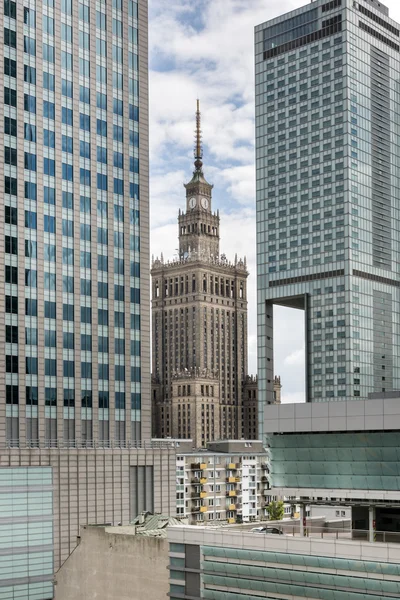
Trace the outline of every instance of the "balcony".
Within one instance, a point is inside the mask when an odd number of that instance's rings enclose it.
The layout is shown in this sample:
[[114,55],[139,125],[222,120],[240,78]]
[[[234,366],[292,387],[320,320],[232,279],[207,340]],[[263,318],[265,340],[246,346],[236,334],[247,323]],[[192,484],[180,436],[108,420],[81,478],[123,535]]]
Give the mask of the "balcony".
[[228,518],[227,521],[230,525],[231,524],[235,523],[235,518]]
[[192,463],[191,466],[191,470],[203,470],[207,468],[207,463]]
[[226,477],[226,482],[229,483],[234,483],[236,482],[236,478],[234,477]]
[[207,497],[207,492],[203,491],[201,492],[200,493],[200,498],[204,498]]
[[232,470],[236,470],[240,467],[235,463],[228,463],[227,465],[227,469]]
[[226,494],[227,497],[236,497],[236,495],[237,495],[235,490],[230,490],[232,491],[227,491]]
[[207,478],[203,477],[201,478],[200,479],[200,484],[204,484],[207,483]]
[[207,512],[207,507],[205,506],[201,506],[200,508],[200,512],[203,513]]
[[241,482],[241,478],[239,477],[235,477],[235,481],[236,483],[240,483]]
[[232,511],[235,510],[236,510],[236,504],[229,504],[228,506],[228,510]]

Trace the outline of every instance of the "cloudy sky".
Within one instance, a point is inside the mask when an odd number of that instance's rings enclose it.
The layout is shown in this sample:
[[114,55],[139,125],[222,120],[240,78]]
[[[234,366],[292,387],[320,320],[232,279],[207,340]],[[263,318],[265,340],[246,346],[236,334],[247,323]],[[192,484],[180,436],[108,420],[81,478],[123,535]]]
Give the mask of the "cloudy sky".
[[[250,272],[249,283],[249,371],[256,374],[256,285],[254,131],[254,90],[253,31],[255,25],[305,4],[304,0],[149,0],[150,88],[151,250],[154,255],[164,254],[165,259],[176,255],[178,229],[177,224],[178,209],[186,207],[183,183],[190,179],[193,167],[194,116],[197,97],[201,102],[205,176],[214,185],[213,208],[219,208],[221,217],[221,250],[229,259],[246,254]],[[304,327],[302,313],[278,307],[275,311],[275,373],[282,376],[284,402],[304,401]],[[391,18],[400,21],[399,0],[387,0]]]

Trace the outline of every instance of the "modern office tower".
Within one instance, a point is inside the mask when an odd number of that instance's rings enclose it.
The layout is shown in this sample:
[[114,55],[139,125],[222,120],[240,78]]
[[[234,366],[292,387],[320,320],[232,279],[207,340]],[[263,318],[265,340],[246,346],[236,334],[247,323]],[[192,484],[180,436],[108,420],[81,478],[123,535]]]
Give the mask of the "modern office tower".
[[303,309],[305,313],[306,402],[367,398],[369,393],[399,388],[400,382],[399,363],[399,287],[398,132],[400,47],[399,26],[389,18],[387,8],[377,1],[319,0],[255,27],[256,78],[257,243],[258,247],[258,365],[260,424],[263,420],[263,408],[273,397],[273,304]]
[[[0,162],[3,197],[0,214],[3,231],[0,243],[1,276],[0,311],[2,315],[0,370],[2,398],[0,405],[0,468],[18,481],[18,469],[28,467],[28,487],[36,478],[30,467],[52,468],[48,485],[53,493],[52,538],[54,542],[54,567],[60,565],[74,548],[80,525],[90,522],[126,522],[152,503],[165,512],[175,505],[175,485],[167,483],[170,459],[175,470],[175,450],[153,448],[151,442],[150,355],[149,315],[148,128],[147,1],[120,0],[91,2],[74,0],[19,1],[5,0],[1,7],[4,78],[3,125],[0,132],[4,154]],[[35,509],[22,483],[21,493],[27,502],[22,509],[30,517]],[[13,593],[18,594],[26,582],[22,573]],[[147,450],[137,448],[146,441]]]
[[1,256],[4,273],[0,309],[5,314],[0,363],[5,400],[0,407],[0,439],[11,445],[106,443],[122,444],[150,437],[149,324],[149,293],[146,274],[148,262],[148,204],[147,3],[117,0],[96,3],[76,0],[21,2],[7,1],[1,18],[4,31],[4,125],[2,129],[4,198],[0,211],[4,229]]
[[243,386],[247,372],[247,261],[236,258],[232,264],[219,250],[220,230],[220,213],[212,211],[212,185],[206,181],[203,171],[199,104],[196,115],[195,169],[192,178],[186,185],[186,212],[179,211],[179,258],[168,262],[158,258],[152,262],[152,357],[154,430],[157,437],[192,438],[195,447],[204,446],[207,441],[222,438],[243,438],[242,427]]

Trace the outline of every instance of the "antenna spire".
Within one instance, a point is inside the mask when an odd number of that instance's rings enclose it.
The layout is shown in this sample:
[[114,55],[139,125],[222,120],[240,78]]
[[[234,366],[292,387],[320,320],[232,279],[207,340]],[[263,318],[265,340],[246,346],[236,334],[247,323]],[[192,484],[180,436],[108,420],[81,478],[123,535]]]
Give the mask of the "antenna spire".
[[195,138],[196,142],[194,152],[195,161],[194,164],[197,172],[201,172],[203,164],[202,161],[203,154],[201,140],[202,139],[201,132],[201,116],[199,104],[199,99],[197,99],[196,123],[196,133],[195,131],[196,136]]

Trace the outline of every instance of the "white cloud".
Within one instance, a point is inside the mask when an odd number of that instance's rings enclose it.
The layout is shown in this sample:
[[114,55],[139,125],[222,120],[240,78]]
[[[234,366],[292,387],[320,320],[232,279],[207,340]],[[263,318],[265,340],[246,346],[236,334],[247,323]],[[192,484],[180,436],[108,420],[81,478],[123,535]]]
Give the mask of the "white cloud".
[[295,350],[285,357],[284,361],[284,365],[287,366],[293,365],[296,366],[304,366],[305,360],[305,347],[303,346],[302,348]]

